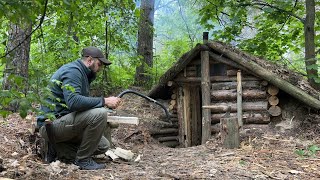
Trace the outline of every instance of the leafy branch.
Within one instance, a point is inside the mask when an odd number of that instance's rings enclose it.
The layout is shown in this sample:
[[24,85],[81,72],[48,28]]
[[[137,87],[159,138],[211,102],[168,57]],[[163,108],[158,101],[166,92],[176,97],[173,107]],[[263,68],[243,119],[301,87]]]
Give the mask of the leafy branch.
[[45,1],[44,11],[40,19],[40,21],[37,27],[33,30],[32,30],[30,34],[26,35],[25,39],[23,41],[19,42],[19,44],[15,46],[15,47],[10,50],[9,50],[2,56],[0,58],[4,58],[5,57],[11,53],[19,47],[28,39],[29,39],[34,32],[41,27],[42,24],[46,15],[47,6],[48,4],[48,0]]

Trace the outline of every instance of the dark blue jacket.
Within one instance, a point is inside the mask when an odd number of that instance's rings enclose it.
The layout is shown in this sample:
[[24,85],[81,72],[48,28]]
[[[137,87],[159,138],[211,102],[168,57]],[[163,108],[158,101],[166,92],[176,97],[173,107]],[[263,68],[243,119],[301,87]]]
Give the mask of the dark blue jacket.
[[[51,104],[55,104],[55,108],[56,109],[52,110],[45,106],[41,106],[41,110],[45,113],[53,113],[55,117],[60,117],[69,113],[76,111],[83,111],[104,106],[104,97],[89,97],[90,83],[95,79],[95,75],[90,69],[86,67],[80,59],[73,62],[64,65],[57,70],[53,75],[50,80],[53,83],[50,89],[54,97],[47,99],[47,102]],[[47,119],[45,115],[40,115],[37,120],[38,127],[42,126],[45,119]]]

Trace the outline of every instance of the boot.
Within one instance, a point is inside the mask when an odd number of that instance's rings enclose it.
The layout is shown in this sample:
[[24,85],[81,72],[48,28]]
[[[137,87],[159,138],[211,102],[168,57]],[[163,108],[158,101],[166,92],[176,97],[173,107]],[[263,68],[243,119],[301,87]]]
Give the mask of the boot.
[[75,165],[79,166],[81,170],[93,170],[104,169],[105,167],[105,165],[103,164],[99,164],[94,161],[90,156],[89,158],[81,159],[76,159],[74,163]]

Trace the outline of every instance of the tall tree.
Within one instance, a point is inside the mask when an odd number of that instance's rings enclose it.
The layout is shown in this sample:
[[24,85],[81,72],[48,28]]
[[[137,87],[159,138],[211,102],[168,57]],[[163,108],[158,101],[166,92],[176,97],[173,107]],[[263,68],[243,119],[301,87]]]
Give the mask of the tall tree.
[[154,5],[155,1],[153,0],[142,0],[141,2],[140,11],[141,11],[139,24],[138,37],[138,54],[141,58],[141,65],[136,68],[135,80],[135,84],[139,86],[147,85],[151,85],[151,81],[150,83],[151,78],[148,74],[148,68],[152,67],[153,63],[153,34],[154,12]]
[[[223,1],[219,0],[208,0],[201,5],[203,5],[200,11],[201,21],[207,28],[216,30],[215,37],[221,40],[232,42],[236,44],[241,48],[259,56],[264,56],[271,60],[284,59],[285,54],[291,51],[296,53],[303,52],[304,47],[305,66],[304,69],[311,85],[316,88],[319,88],[319,79],[317,60],[315,57],[315,46],[319,45],[319,39],[314,39],[319,37],[315,35],[314,23],[318,24],[319,20],[315,14],[315,9],[316,5],[315,0],[296,1],[278,0],[280,1],[266,0],[246,0],[242,1],[228,0]],[[244,29],[250,29],[254,37],[241,37]],[[212,22],[219,23],[223,28],[216,28]]]
[[24,88],[22,92],[26,92],[27,88],[28,71],[29,57],[31,37],[31,23],[25,22],[21,22],[19,25],[10,23],[9,33],[9,40],[8,38],[7,48],[6,65],[4,73],[3,84],[3,89],[9,90],[13,84],[9,79],[14,79],[12,75],[22,77],[24,80],[25,85],[20,85]]
[[[18,85],[21,92],[26,93],[28,89],[28,74],[29,58],[31,42],[31,36],[33,32],[39,28],[44,20],[46,10],[48,2],[48,0],[39,0],[39,3],[37,0],[25,2],[20,2],[15,0],[10,3],[6,2],[1,5],[5,5],[1,8],[10,7],[8,8],[17,14],[10,14],[6,18],[10,20],[8,34],[8,38],[6,46],[6,52],[4,56],[5,60],[5,69],[3,75],[3,81],[2,86],[4,90],[9,90],[16,85]],[[43,2],[44,4],[42,15],[40,18],[38,26],[32,31],[32,24],[39,14],[40,14],[39,7]]]

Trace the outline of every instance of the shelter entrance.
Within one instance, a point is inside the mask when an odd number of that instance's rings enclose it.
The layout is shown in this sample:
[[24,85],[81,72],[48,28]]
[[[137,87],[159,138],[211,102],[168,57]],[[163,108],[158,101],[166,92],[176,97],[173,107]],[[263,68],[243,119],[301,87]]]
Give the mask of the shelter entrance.
[[189,85],[184,85],[180,88],[179,93],[179,97],[182,97],[178,100],[178,104],[182,105],[183,110],[181,115],[182,119],[181,126],[179,134],[180,134],[180,143],[184,144],[185,148],[186,147],[201,145],[202,129],[201,118],[201,89],[200,85],[193,85],[187,84]]

